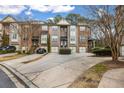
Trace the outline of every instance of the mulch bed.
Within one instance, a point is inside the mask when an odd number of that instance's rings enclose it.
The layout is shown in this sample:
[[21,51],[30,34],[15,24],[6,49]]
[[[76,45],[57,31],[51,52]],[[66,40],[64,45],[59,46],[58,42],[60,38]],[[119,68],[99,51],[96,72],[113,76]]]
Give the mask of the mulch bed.
[[124,68],[124,61],[120,61],[116,62],[116,63],[110,60],[97,64],[86,71],[73,82],[69,87],[70,88],[97,88],[99,84],[101,79],[105,72],[109,71],[108,70],[120,68]]
[[122,61],[114,62],[110,60],[111,61],[106,61],[100,64],[104,64],[105,65],[110,69],[123,68],[124,68],[124,61]]

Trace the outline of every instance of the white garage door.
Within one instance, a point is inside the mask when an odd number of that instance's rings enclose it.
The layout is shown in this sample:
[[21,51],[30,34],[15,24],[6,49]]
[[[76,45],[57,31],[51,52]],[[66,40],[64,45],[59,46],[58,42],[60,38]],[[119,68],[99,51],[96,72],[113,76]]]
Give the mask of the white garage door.
[[86,51],[86,47],[79,47],[79,52],[81,53],[85,53]]
[[51,52],[56,52],[54,53],[58,52],[58,47],[51,47]]
[[76,47],[70,47],[72,53],[76,53]]
[[19,45],[15,45],[16,49],[16,51],[19,51]]
[[121,47],[121,53],[120,51],[122,57],[123,55],[124,57],[124,46]]

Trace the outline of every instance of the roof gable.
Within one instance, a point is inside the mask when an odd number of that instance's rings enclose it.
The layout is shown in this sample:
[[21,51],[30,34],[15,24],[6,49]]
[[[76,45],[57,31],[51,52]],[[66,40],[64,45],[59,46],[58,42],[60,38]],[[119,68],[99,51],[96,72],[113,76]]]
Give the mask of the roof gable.
[[16,21],[12,16],[8,16],[6,17],[1,21],[4,22],[16,22]]
[[68,20],[63,19],[61,20],[56,24],[61,25],[69,25],[71,24],[66,21]]

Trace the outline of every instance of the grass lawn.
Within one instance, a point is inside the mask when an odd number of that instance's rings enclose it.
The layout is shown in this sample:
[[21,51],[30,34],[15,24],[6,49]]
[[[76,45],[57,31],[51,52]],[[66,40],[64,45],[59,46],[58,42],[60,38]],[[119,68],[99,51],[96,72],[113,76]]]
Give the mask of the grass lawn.
[[69,87],[72,88],[97,88],[99,84],[102,77],[107,70],[109,70],[119,68],[123,68],[124,66],[124,62],[120,61],[117,63],[115,63],[111,61],[107,61],[97,64],[86,71],[73,82]]
[[0,62],[10,60],[18,58],[25,56],[24,54],[18,54],[14,55],[5,57],[0,57]]

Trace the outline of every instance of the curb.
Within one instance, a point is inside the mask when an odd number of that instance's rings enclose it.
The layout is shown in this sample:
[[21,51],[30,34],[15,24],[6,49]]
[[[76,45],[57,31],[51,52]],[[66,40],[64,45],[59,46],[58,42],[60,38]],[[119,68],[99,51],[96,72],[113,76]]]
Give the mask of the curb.
[[0,64],[1,66],[5,68],[13,74],[20,82],[21,83],[27,88],[38,88],[38,86],[36,85],[26,77],[16,70],[9,66],[5,64]]
[[[0,63],[0,65],[6,69],[16,77],[19,81],[21,83],[27,88],[38,88],[38,86],[36,85],[30,80],[25,76],[18,71],[12,67],[4,63]],[[26,61],[24,61],[21,63],[27,64],[34,61],[38,60],[48,54],[49,53],[46,53],[34,59]]]
[[46,53],[34,59],[22,62],[22,63],[26,64],[40,59],[49,53]]

